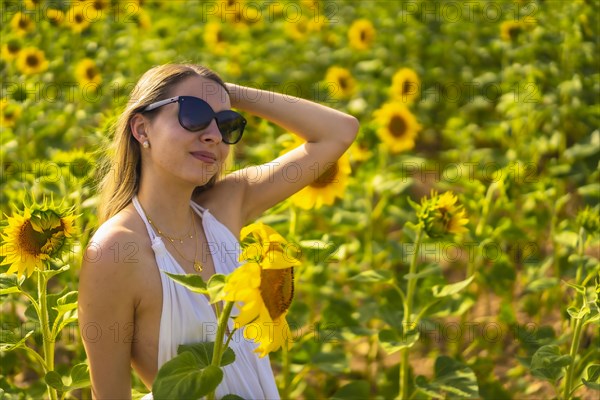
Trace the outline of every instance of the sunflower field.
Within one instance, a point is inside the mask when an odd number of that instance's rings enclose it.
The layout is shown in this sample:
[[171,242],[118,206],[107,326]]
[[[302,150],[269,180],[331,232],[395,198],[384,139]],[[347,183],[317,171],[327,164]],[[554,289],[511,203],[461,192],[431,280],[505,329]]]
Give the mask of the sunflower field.
[[[1,338],[0,399],[91,399],[89,369],[81,337],[106,334],[78,326],[77,309],[78,276],[85,248],[97,226],[97,185],[105,151],[111,141],[113,126],[139,76],[154,65],[177,62],[197,63],[215,69],[225,81],[312,100],[354,115],[361,123],[357,140],[336,165],[315,166],[315,182],[262,216],[259,221],[274,229],[296,249],[294,297],[287,314],[291,348],[268,351],[282,399],[597,399],[600,395],[600,35],[600,1],[596,0],[347,0],[268,1],[132,0],[1,0],[0,106],[2,247],[0,252]],[[248,124],[243,140],[235,146],[231,170],[266,163],[301,143],[293,134],[247,113]],[[141,398],[148,390],[133,372],[132,398]]]

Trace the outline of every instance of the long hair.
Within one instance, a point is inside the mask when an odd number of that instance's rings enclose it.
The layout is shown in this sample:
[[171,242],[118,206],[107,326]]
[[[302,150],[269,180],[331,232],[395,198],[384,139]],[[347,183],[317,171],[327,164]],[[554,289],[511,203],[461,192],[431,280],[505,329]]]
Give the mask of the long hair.
[[[127,206],[133,197],[138,192],[141,172],[141,156],[140,143],[134,138],[130,127],[130,123],[133,116],[149,104],[169,97],[169,92],[172,87],[187,78],[193,76],[200,76],[211,80],[219,84],[229,93],[223,80],[213,71],[203,66],[192,64],[166,64],[150,68],[139,80],[131,93],[125,109],[119,117],[115,125],[114,138],[107,152],[108,159],[103,171],[103,177],[99,188],[98,219],[100,224],[109,219]],[[217,178],[215,175],[205,186],[196,188],[200,190],[208,188],[214,184]]]

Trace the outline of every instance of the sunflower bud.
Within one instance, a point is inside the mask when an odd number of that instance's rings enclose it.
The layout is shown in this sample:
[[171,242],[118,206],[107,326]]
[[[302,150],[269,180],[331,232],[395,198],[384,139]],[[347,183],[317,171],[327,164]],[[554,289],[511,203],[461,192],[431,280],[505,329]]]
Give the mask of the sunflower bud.
[[463,207],[456,205],[457,197],[451,192],[446,192],[439,196],[436,191],[432,191],[430,198],[423,198],[419,206],[417,206],[417,217],[423,224],[425,232],[432,238],[440,238],[447,235],[454,234],[458,234],[467,231],[464,225],[468,222]]
[[57,258],[65,251],[67,238],[71,237],[74,231],[73,223],[76,217],[69,213],[56,207],[52,204],[34,205],[30,208],[26,207],[22,215],[17,214],[8,218],[8,225],[2,233],[3,242],[0,253],[4,258],[2,265],[10,264],[7,273],[30,276],[36,269],[44,271],[48,259]]

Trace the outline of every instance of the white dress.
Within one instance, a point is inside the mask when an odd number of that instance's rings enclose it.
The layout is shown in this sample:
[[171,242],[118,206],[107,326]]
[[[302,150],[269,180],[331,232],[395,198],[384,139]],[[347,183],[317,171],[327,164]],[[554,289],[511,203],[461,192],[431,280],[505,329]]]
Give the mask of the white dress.
[[[158,368],[177,355],[177,347],[181,344],[187,344],[210,341],[214,341],[217,329],[217,321],[213,309],[204,295],[196,294],[172,280],[166,274],[161,273],[163,301],[160,325],[158,356]],[[260,359],[254,351],[257,345],[243,337],[242,329],[236,331],[229,345],[235,353],[235,361],[223,368],[224,378],[216,390],[216,397],[220,398],[228,394],[235,394],[245,399],[280,399],[268,356]],[[238,239],[206,209],[191,201],[192,209],[201,217],[204,230],[216,273],[229,274],[239,266],[238,258],[241,250]],[[178,274],[186,273],[168,251],[162,240],[153,230],[135,195],[133,204],[146,225],[158,267],[162,271]],[[153,399],[151,393],[143,397],[143,400]]]

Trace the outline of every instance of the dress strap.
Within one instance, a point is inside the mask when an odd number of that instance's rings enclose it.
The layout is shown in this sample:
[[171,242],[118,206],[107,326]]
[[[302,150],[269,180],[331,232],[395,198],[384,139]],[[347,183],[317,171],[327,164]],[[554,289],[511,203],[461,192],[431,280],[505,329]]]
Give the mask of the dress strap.
[[197,211],[199,211],[199,215],[202,217],[204,213],[207,209],[201,206],[192,200],[190,200],[190,203],[191,207]]
[[144,222],[146,226],[148,233],[150,237],[152,242],[158,237],[149,223],[141,205],[138,200],[137,195],[133,195],[132,202],[138,213]]

